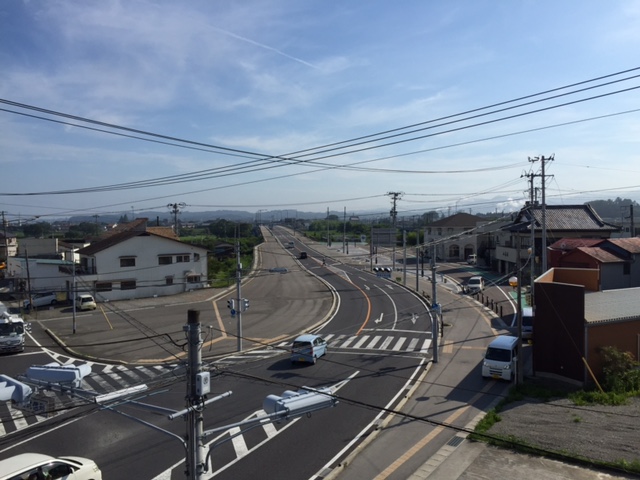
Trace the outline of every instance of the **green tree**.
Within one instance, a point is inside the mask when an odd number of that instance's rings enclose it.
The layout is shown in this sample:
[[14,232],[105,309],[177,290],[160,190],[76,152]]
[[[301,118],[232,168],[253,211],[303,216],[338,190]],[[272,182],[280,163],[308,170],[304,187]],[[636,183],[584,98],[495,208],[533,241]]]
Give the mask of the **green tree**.
[[23,225],[23,232],[26,237],[42,238],[47,236],[51,234],[52,229],[51,225],[47,222],[38,222],[38,223]]

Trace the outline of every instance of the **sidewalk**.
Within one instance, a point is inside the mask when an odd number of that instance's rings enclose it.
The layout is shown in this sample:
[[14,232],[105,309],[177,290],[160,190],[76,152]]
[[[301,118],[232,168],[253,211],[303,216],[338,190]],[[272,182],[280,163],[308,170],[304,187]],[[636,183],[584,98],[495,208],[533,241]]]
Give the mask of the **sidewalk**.
[[[492,480],[496,478],[534,478],[538,480],[581,480],[630,479],[635,476],[618,476],[542,457],[522,454],[467,439],[467,434],[458,433],[422,464],[407,480]],[[381,429],[371,434],[371,439],[364,442],[344,463],[346,468],[334,470],[328,478],[343,480],[361,480],[363,473],[356,466],[363,455],[377,443],[382,445],[395,444],[393,436],[397,431]],[[342,251],[342,245],[329,247],[317,242],[308,242],[309,246],[318,253],[332,258],[336,261],[370,271],[371,265],[368,247],[349,247],[349,254]],[[436,278],[438,291],[445,289],[455,295],[460,292],[460,284],[439,273]],[[490,309],[478,304],[496,332],[504,332],[507,328],[500,317]],[[430,296],[432,289],[430,271],[428,276],[418,278],[418,290]],[[407,266],[406,288],[416,291],[415,266]],[[481,411],[464,428],[471,432],[483,417],[487,411]],[[378,264],[373,266],[391,266],[391,258],[384,255],[378,255]],[[427,398],[425,386],[416,389],[411,398]],[[397,477],[378,472],[375,480],[380,480]],[[404,272],[396,267],[392,278],[403,277]],[[431,374],[437,376],[437,372],[432,369]],[[495,402],[485,410],[493,408]]]

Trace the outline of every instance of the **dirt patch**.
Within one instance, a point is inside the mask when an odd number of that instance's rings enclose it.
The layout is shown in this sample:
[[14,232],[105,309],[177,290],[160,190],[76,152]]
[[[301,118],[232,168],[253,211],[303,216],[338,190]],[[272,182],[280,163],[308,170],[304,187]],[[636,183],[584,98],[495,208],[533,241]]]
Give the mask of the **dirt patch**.
[[546,450],[563,453],[601,462],[640,462],[640,398],[634,397],[625,406],[604,406],[600,405],[578,406],[566,398],[557,398],[546,401],[530,398],[506,405],[499,414],[501,421],[497,422],[487,433],[491,435],[508,436],[524,441],[526,444]]

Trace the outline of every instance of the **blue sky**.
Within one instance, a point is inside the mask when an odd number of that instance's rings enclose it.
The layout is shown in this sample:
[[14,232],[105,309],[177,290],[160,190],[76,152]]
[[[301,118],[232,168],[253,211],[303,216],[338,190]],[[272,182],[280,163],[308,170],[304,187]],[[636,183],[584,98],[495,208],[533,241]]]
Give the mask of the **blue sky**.
[[[540,173],[540,162],[528,162],[529,157],[556,155],[547,165],[547,203],[555,204],[581,203],[589,199],[629,197],[640,201],[640,78],[640,69],[582,85],[592,90],[570,94],[576,87],[529,99],[541,101],[505,111],[479,110],[473,120],[461,113],[640,67],[640,1],[503,1],[296,1],[292,0],[194,1],[30,1],[6,0],[0,3],[0,98],[11,103],[0,103],[0,208],[10,219],[34,217],[45,218],[165,209],[168,203],[184,202],[188,211],[281,209],[307,211],[388,212],[391,206],[389,192],[404,192],[398,206],[399,215],[416,215],[429,210],[478,212],[514,210],[528,197],[527,173]],[[36,111],[30,106],[176,139],[145,136]],[[136,188],[110,188],[138,181]],[[357,147],[343,142],[362,137]],[[374,135],[391,130],[385,141]]]

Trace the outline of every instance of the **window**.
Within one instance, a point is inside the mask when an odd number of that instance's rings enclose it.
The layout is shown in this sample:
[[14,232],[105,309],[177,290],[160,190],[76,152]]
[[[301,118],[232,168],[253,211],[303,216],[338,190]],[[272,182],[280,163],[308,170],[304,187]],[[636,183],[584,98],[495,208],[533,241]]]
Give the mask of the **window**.
[[136,282],[135,280],[132,280],[128,281],[121,281],[120,289],[123,290],[135,290],[136,288]]
[[165,285],[169,286],[173,285],[174,278],[172,276],[168,276],[166,277],[165,278]]
[[194,253],[194,261],[196,261],[196,262],[200,260],[200,254],[198,253]]
[[161,265],[168,265],[173,263],[172,258],[172,256],[159,256],[158,259],[158,264]]
[[134,257],[123,257],[121,258],[120,259],[120,267],[135,267],[136,265],[136,258]]
[[190,255],[177,255],[176,258],[176,263],[185,263],[190,261]]
[[187,277],[187,283],[199,283],[201,280],[201,276],[199,275],[190,275],[188,276]]
[[97,292],[103,292],[112,291],[112,283],[110,282],[96,282],[95,287]]

